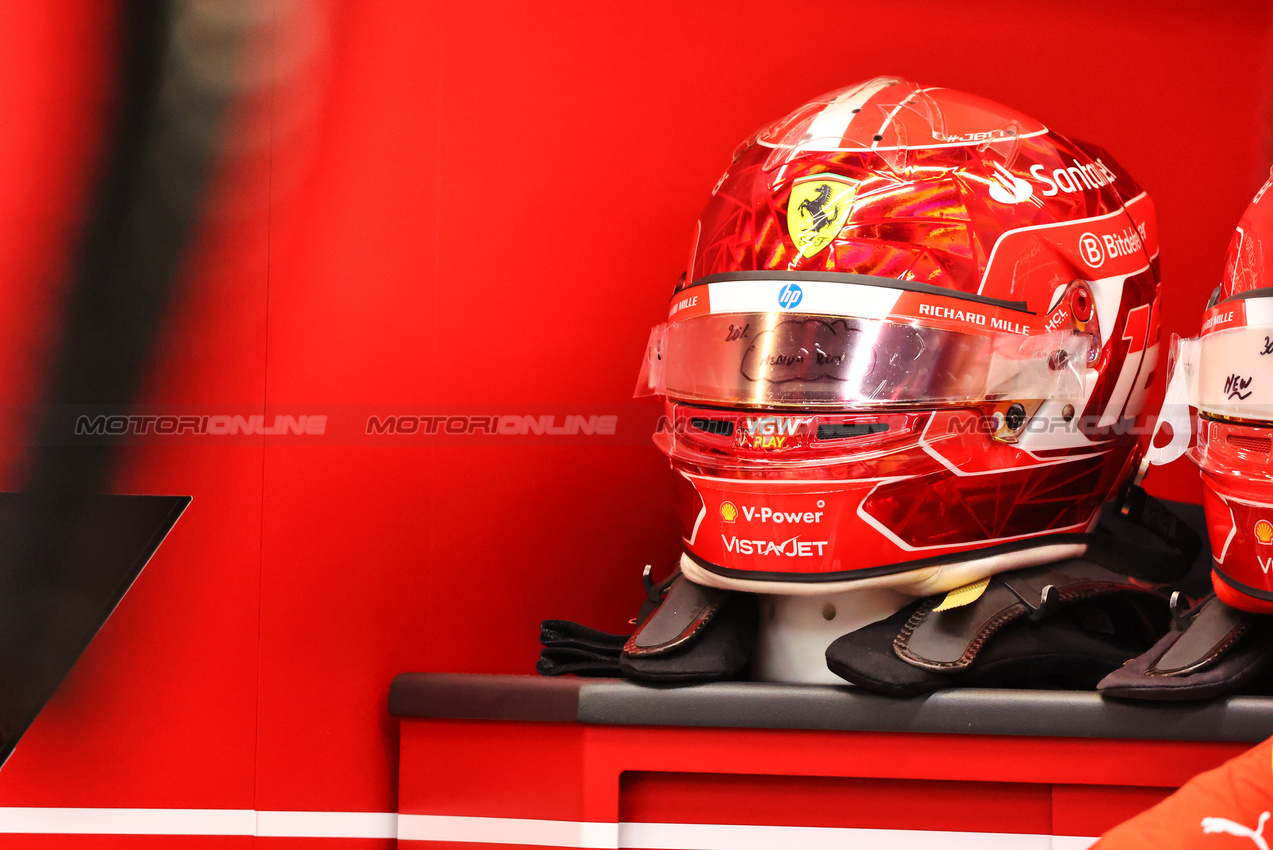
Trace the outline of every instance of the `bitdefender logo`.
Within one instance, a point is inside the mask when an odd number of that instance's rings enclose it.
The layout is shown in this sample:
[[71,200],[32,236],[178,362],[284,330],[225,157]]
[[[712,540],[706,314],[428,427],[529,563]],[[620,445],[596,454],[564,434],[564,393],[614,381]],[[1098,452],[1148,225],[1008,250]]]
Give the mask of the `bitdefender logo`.
[[1133,226],[1128,226],[1117,232],[1097,234],[1086,232],[1079,237],[1079,252],[1085,262],[1093,269],[1100,268],[1107,259],[1115,259],[1135,254],[1144,250],[1144,223]]
[[989,193],[994,200],[1006,204],[1015,204],[1028,200],[1033,194],[1033,189],[1029,183],[1013,174],[1003,166],[998,163],[993,163],[991,168],[994,172],[989,189]]

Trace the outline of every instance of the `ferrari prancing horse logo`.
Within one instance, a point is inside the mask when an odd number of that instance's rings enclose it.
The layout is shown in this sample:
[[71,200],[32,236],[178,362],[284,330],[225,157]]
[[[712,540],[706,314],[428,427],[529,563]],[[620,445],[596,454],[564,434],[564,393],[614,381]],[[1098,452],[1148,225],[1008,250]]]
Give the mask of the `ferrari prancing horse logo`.
[[795,246],[804,257],[812,257],[826,247],[841,230],[851,210],[857,183],[832,175],[819,174],[801,179],[794,184],[789,200],[787,219],[788,229]]

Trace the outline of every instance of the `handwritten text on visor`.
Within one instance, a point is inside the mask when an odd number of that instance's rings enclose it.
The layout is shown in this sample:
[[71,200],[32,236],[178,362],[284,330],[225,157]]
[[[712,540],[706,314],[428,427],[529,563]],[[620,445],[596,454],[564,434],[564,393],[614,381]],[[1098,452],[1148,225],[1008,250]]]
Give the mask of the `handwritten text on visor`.
[[968,332],[883,320],[773,313],[705,314],[653,329],[642,382],[648,393],[704,402],[792,405],[827,405],[958,404],[1005,399],[1080,400],[1083,392],[1082,365],[1086,362],[1087,338],[1071,332],[1028,335],[990,328]]

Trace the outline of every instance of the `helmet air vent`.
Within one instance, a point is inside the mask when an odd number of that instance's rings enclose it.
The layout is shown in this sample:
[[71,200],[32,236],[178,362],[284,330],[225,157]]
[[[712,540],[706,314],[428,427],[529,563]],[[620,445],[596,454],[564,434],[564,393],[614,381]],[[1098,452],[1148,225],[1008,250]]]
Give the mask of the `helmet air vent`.
[[817,432],[817,440],[824,441],[846,439],[871,435],[888,431],[890,426],[886,423],[826,423],[818,425]]
[[1266,437],[1254,437],[1230,434],[1227,437],[1228,444],[1243,450],[1268,454],[1273,446],[1273,440]]

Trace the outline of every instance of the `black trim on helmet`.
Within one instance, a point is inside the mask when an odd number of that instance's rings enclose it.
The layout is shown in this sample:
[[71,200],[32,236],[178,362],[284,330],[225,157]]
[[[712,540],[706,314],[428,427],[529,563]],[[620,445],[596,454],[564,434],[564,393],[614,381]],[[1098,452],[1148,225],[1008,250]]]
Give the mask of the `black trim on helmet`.
[[1214,573],[1226,584],[1235,590],[1252,597],[1260,600],[1273,602],[1273,592],[1255,588],[1235,580],[1222,570],[1213,560],[1212,568]]
[[1217,303],[1224,303],[1252,298],[1273,297],[1273,286],[1267,286],[1239,292],[1222,299]]
[[955,298],[1007,309],[1032,315],[1038,314],[1027,309],[1026,301],[1011,301],[955,291],[941,287],[914,281],[850,273],[776,270],[772,271],[743,271],[712,274],[697,279],[683,288],[678,288],[678,293],[704,284],[759,280],[773,280],[816,281],[874,286]]
[[1095,535],[1082,533],[1065,533],[1030,538],[1019,541],[957,553],[875,567],[820,573],[794,573],[742,570],[713,565],[685,549],[685,554],[703,569],[726,578],[748,580],[816,584],[893,575],[938,566],[943,566],[1036,548],[1048,545],[1075,544],[1093,545]]

